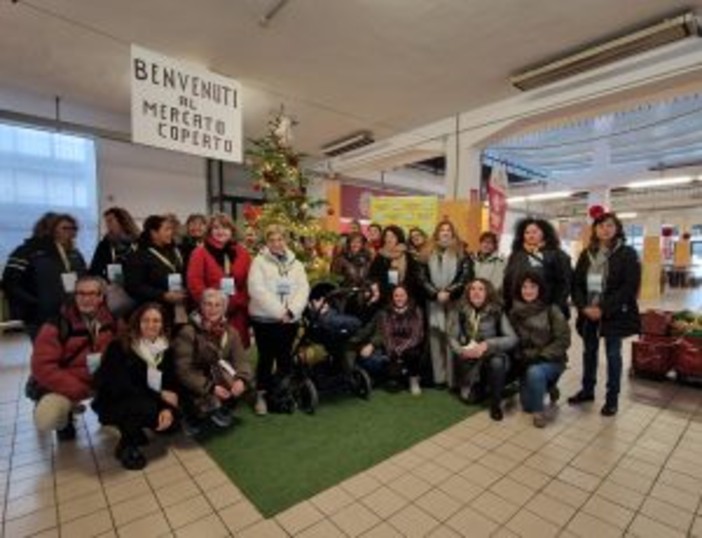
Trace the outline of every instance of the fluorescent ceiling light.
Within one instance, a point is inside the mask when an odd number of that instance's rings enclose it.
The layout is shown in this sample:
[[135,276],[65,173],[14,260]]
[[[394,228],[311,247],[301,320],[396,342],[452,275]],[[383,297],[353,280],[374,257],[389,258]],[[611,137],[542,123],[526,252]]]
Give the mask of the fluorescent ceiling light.
[[645,188],[654,188],[685,184],[692,182],[695,178],[688,176],[682,177],[675,177],[644,180],[631,182],[625,185],[626,187],[634,189]]
[[525,91],[539,87],[613,63],[691,36],[698,36],[699,26],[695,13],[685,13],[612,40],[592,46],[578,52],[549,63],[518,74],[510,79],[511,83],[520,90]]
[[618,218],[621,219],[632,219],[637,217],[638,216],[638,212],[624,212],[620,213],[617,213]]
[[549,192],[539,193],[523,196],[519,196],[507,198],[507,202],[512,203],[520,203],[530,201],[540,201],[560,199],[571,197],[573,193],[572,191],[556,191],[554,192]]

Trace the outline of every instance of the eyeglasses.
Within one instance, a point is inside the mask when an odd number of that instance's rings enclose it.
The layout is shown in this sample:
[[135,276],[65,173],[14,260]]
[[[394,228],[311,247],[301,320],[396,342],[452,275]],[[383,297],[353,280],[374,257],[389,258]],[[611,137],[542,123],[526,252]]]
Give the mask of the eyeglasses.
[[99,291],[76,291],[75,295],[79,297],[93,297],[91,298],[100,297],[103,293]]

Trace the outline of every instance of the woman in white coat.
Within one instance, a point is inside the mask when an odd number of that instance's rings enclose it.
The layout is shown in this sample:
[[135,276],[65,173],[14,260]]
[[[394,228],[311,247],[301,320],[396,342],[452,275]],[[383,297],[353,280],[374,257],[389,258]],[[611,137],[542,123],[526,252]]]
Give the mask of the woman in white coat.
[[265,394],[271,387],[274,364],[278,375],[286,375],[290,373],[292,362],[291,351],[298,329],[300,318],[307,304],[309,292],[309,283],[303,266],[287,246],[285,229],[278,225],[271,225],[265,231],[265,245],[253,260],[248,277],[248,288],[250,297],[249,312],[258,351],[258,360],[256,372],[257,397],[254,411],[261,416],[267,414]]

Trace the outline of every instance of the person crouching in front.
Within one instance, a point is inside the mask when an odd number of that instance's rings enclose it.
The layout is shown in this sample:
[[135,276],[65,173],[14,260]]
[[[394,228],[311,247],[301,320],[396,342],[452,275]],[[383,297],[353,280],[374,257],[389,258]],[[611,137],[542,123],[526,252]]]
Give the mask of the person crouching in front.
[[207,289],[203,292],[199,311],[191,315],[189,324],[183,327],[174,341],[174,353],[176,374],[184,390],[183,395],[184,423],[186,434],[193,435],[198,433],[203,422],[207,418],[218,427],[227,428],[232,424],[234,407],[245,391],[251,380],[251,369],[239,333],[228,324],[225,313],[230,298],[222,291],[214,289]]
[[560,393],[557,387],[558,380],[564,371],[568,360],[567,351],[571,342],[570,327],[559,305],[546,303],[544,299],[544,281],[538,272],[525,272],[518,281],[509,316],[512,324],[519,338],[519,344],[516,349],[515,356],[519,369],[523,372],[521,383],[521,397],[523,410],[533,414],[533,425],[542,429],[547,423],[547,418],[544,412],[544,396],[548,392],[554,405],[559,398]]
[[510,367],[510,353],[517,343],[518,339],[507,316],[504,312],[492,284],[486,279],[478,278],[470,282],[466,289],[465,300],[449,318],[447,333],[450,345],[456,361],[456,368],[461,398],[468,403],[477,403],[482,397],[483,389],[489,386],[490,398],[490,417],[498,422],[504,418],[501,403],[507,373]]
[[90,397],[93,391],[93,374],[99,365],[103,353],[115,335],[115,323],[105,304],[105,283],[100,277],[86,276],[78,279],[73,297],[62,307],[58,319],[44,323],[41,327],[35,341],[31,361],[31,377],[28,384],[29,392],[28,396],[37,401],[34,413],[35,424],[40,431],[56,430],[59,440],[70,440],[75,438],[76,432],[73,420],[73,412],[82,401]]
[[128,330],[121,339],[113,341],[108,348],[101,365],[95,375],[97,393],[92,405],[102,425],[112,425],[119,429],[121,436],[114,455],[127,470],[140,470],[146,466],[146,458],[138,447],[149,443],[143,429],[150,429],[160,433],[175,430],[179,413],[178,386],[174,371],[172,355],[165,329],[163,307],[156,303],[146,303],[139,308],[131,315]]

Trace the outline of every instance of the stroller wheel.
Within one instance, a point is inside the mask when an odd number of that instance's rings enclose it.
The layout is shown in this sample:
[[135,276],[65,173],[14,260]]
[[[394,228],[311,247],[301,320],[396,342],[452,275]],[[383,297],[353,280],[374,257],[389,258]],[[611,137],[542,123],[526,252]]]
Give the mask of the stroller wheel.
[[366,371],[356,366],[351,373],[351,386],[354,393],[358,396],[364,399],[369,399],[372,387],[371,379]]
[[305,378],[300,380],[296,387],[295,394],[295,399],[299,409],[309,414],[314,414],[319,403],[319,398],[317,390],[313,382],[309,378]]

